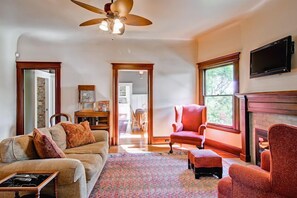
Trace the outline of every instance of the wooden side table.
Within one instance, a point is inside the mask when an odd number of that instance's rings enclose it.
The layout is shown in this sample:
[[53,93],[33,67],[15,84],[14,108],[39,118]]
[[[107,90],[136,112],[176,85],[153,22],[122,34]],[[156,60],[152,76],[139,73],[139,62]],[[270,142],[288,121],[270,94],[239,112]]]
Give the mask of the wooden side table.
[[94,111],[76,111],[74,114],[74,121],[75,123],[79,123],[87,120],[90,124],[91,131],[92,130],[107,130],[109,134],[109,145],[111,145],[110,126],[110,112],[108,111],[105,112],[101,111],[98,112]]
[[15,192],[15,198],[20,198],[19,192],[21,191],[25,191],[32,192],[35,194],[35,198],[39,198],[40,196],[40,192],[44,186],[46,186],[50,181],[54,180],[54,193],[56,198],[58,197],[57,190],[57,176],[59,172],[59,171],[52,172],[38,171],[34,171],[30,172],[20,172],[14,173],[1,180],[0,181],[0,191],[10,191]]

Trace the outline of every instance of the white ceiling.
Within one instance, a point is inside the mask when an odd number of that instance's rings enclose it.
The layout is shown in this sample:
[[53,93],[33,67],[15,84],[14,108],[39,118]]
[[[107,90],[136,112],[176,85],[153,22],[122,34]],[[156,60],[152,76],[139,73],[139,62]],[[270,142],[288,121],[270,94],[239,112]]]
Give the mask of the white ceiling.
[[[241,18],[253,12],[270,0],[134,0],[134,4],[131,13],[142,16],[151,20],[154,24],[144,27],[139,27],[127,26],[124,35],[118,37],[128,38],[147,39],[191,39],[205,32],[218,26]],[[75,37],[83,38],[100,37],[111,37],[108,33],[100,31],[98,26],[79,27],[79,24],[87,20],[104,16],[93,13],[74,4],[69,0],[0,0],[0,25],[9,28],[17,28],[27,34],[43,37],[52,37],[57,38],[58,36],[66,38]],[[103,9],[105,3],[110,2],[107,0],[80,0],[83,2]]]

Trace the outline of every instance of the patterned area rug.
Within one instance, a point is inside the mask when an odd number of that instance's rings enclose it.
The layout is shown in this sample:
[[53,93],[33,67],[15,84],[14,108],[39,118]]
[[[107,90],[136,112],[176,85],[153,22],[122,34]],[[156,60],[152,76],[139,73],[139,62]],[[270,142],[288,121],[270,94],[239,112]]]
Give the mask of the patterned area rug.
[[[108,197],[159,197],[193,197],[206,198],[217,197],[217,184],[219,179],[211,176],[207,177],[200,177],[200,179],[195,180],[193,171],[187,169],[187,155],[184,153],[175,151],[175,154],[159,153],[137,154],[111,154],[105,166],[105,167],[90,196],[90,198]],[[228,175],[228,169],[230,165],[223,159],[223,177]]]

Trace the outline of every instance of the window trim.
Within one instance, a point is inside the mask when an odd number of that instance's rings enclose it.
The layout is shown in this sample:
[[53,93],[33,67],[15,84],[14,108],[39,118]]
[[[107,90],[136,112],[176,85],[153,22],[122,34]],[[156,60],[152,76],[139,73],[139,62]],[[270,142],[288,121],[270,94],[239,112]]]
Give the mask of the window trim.
[[233,76],[235,83],[234,82],[233,106],[233,116],[234,114],[233,122],[232,126],[228,126],[220,124],[213,123],[209,123],[208,122],[207,127],[219,130],[226,132],[236,133],[240,133],[239,112],[239,102],[237,96],[236,98],[234,94],[239,93],[239,60],[240,52],[236,52],[236,53],[231,54],[212,59],[205,61],[197,63],[197,66],[199,78],[198,84],[199,88],[198,92],[199,104],[204,106],[205,102],[204,92],[205,88],[204,79],[205,71],[208,69],[214,68],[222,66],[229,64],[233,64],[234,66],[234,76]]

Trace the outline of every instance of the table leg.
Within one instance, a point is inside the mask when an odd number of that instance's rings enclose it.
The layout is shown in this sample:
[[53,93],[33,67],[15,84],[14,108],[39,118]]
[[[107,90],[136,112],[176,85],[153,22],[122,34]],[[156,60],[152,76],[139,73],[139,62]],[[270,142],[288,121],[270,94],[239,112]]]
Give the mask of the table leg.
[[39,191],[35,194],[35,198],[40,198],[40,191]]
[[15,193],[15,198],[20,198],[19,192],[17,190]]
[[55,198],[58,198],[57,185],[58,182],[57,179],[58,176],[57,175],[54,179],[54,190]]

